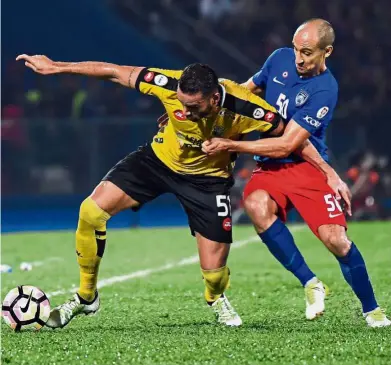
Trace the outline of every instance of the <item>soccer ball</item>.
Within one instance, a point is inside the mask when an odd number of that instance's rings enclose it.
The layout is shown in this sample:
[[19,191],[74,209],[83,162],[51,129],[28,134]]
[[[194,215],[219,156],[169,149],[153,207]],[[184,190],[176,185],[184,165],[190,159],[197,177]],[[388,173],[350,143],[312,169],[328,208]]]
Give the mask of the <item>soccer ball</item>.
[[50,304],[49,300],[43,291],[33,286],[23,285],[11,290],[4,299],[2,307],[2,316],[7,324],[15,331],[19,331],[23,329],[33,329],[38,330],[44,326],[50,315]]

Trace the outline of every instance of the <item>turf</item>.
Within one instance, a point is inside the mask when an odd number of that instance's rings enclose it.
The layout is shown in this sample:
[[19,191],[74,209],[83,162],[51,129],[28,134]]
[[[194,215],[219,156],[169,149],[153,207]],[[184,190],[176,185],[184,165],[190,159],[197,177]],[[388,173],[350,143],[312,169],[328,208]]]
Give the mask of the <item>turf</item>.
[[[97,317],[79,317],[63,330],[44,329],[38,332],[13,333],[2,321],[2,364],[268,364],[391,364],[391,328],[368,329],[362,317],[359,303],[343,279],[336,261],[306,228],[296,228],[295,238],[310,266],[331,288],[332,294],[327,302],[327,311],[323,317],[313,322],[305,321],[303,290],[296,279],[280,267],[263,245],[254,241],[232,250],[229,262],[232,274],[232,287],[227,294],[244,321],[242,328],[226,328],[215,325],[213,315],[203,301],[203,286],[198,265],[182,261],[182,266],[174,266],[183,259],[196,254],[195,244],[186,228],[170,229],[111,231],[100,275],[102,279],[171,264],[158,272],[143,272],[140,277],[106,286],[100,290],[102,306]],[[2,239],[2,262],[14,266],[14,273],[2,275],[2,299],[11,288],[21,284],[35,285],[48,292],[71,288],[78,283],[78,272],[74,253],[73,232],[50,232],[52,233],[4,235]],[[363,252],[380,305],[391,313],[391,274],[391,223],[361,223],[350,225],[349,234]],[[244,240],[255,236],[251,227],[238,227],[235,232],[235,240]],[[46,261],[42,264],[29,272],[22,272],[17,268],[22,261]],[[69,293],[51,297],[52,306],[59,304],[67,298]]]

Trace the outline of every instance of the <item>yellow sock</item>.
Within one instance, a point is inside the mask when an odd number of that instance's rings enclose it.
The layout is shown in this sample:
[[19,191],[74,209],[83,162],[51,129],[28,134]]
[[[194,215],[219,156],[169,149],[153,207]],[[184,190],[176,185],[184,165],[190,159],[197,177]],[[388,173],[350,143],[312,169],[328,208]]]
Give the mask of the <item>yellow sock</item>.
[[210,303],[215,301],[221,297],[225,290],[229,287],[230,281],[230,272],[228,266],[224,266],[218,269],[210,270],[205,270],[201,269],[205,285],[205,290],[204,295],[207,302]]
[[77,259],[80,270],[80,285],[78,293],[83,300],[90,301],[94,299],[100,262],[104,252],[106,240],[106,223],[110,216],[98,206],[94,200],[89,197],[81,203],[78,225],[76,233],[76,247]]

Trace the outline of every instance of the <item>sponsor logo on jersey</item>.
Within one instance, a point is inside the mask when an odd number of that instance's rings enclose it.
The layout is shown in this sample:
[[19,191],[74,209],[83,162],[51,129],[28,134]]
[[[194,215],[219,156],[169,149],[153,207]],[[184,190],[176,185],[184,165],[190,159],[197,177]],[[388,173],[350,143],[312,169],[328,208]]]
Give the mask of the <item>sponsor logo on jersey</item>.
[[273,113],[269,111],[269,112],[266,113],[265,118],[264,116],[265,121],[269,122],[273,121],[274,117],[274,113]]
[[201,149],[203,141],[204,140],[200,139],[184,134],[180,132],[177,132],[176,134],[178,138],[179,143],[182,148],[184,147],[189,148],[196,148]]
[[164,141],[163,137],[155,137],[154,140],[155,143],[159,143],[160,144],[164,142]]
[[175,118],[178,120],[183,121],[185,121],[187,118],[183,111],[181,110],[175,110],[173,113]]
[[264,110],[261,108],[256,108],[253,113],[253,117],[256,119],[262,119],[265,114]]
[[274,82],[281,85],[285,85],[285,84],[277,79],[277,77],[275,77],[273,78],[273,82]]
[[322,123],[318,121],[307,115],[303,119],[309,124],[315,127],[316,128],[318,128],[321,124]]
[[158,74],[160,75],[156,75],[154,79],[154,83],[159,86],[165,86],[168,82],[168,78],[164,75]]
[[227,231],[231,231],[232,229],[232,222],[231,218],[228,217],[224,219],[222,225],[224,230]]
[[147,82],[153,81],[151,80],[153,79],[155,74],[153,73],[155,72],[149,72],[144,76],[144,80]]
[[317,115],[316,113],[317,118],[321,119],[325,117],[327,114],[329,110],[330,109],[326,106],[325,106],[321,108],[320,108],[317,113]]
[[335,214],[329,213],[329,218],[335,218],[342,215],[344,213],[339,213]]
[[309,96],[307,92],[303,90],[300,90],[298,94],[296,96],[295,100],[296,106],[300,106],[304,104],[307,100]]

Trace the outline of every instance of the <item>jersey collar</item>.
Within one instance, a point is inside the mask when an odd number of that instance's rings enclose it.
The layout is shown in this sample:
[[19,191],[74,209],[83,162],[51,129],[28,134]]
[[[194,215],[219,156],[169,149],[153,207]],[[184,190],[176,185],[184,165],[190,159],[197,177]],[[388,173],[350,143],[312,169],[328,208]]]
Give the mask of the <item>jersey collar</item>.
[[223,107],[225,101],[226,95],[226,90],[224,86],[225,85],[223,85],[219,83],[218,88],[219,93],[221,94],[221,98],[219,102],[219,106]]

